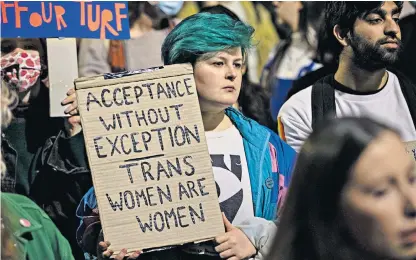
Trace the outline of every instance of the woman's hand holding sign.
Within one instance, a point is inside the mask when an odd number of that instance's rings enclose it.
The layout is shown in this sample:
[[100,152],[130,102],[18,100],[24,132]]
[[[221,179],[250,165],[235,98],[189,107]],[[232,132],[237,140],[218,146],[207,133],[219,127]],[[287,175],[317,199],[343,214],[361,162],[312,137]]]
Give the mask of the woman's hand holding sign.
[[98,259],[107,259],[124,260],[122,259],[133,260],[138,259],[138,258],[141,253],[141,251],[137,251],[128,256],[127,255],[127,251],[126,249],[122,249],[119,254],[112,258],[110,257],[112,256],[114,252],[110,249],[108,249],[111,243],[107,241],[103,241],[99,243],[99,251],[100,249],[102,253],[101,255],[102,257]]
[[223,212],[223,219],[226,230],[226,234],[216,237],[215,240],[219,245],[214,249],[219,253],[221,258],[231,260],[236,260],[245,259],[251,257],[256,254],[256,249],[246,235],[239,229],[233,226],[226,217]]
[[82,129],[81,123],[81,119],[79,115],[78,106],[75,89],[71,88],[67,93],[68,97],[63,100],[61,104],[64,105],[62,106],[68,105],[64,113],[70,115],[66,122],[66,126],[67,134],[70,138],[71,137],[79,133]]

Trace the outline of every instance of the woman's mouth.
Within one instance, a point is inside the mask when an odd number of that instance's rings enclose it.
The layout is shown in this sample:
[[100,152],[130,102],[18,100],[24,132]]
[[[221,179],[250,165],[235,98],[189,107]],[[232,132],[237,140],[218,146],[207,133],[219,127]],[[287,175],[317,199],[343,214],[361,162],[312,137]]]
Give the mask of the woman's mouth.
[[401,232],[401,238],[404,240],[409,243],[409,242],[412,243],[416,243],[416,228],[414,229]]
[[226,86],[222,89],[224,89],[228,91],[235,91],[235,87],[233,86]]

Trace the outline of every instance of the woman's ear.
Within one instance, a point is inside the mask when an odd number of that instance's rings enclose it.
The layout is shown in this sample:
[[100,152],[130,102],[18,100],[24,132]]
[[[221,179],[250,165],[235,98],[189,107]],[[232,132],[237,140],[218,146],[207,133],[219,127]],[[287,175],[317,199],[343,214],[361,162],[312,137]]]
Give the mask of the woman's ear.
[[337,40],[341,45],[345,47],[348,46],[347,36],[347,32],[346,34],[345,30],[341,29],[341,28],[338,24],[334,26],[333,30],[333,34]]

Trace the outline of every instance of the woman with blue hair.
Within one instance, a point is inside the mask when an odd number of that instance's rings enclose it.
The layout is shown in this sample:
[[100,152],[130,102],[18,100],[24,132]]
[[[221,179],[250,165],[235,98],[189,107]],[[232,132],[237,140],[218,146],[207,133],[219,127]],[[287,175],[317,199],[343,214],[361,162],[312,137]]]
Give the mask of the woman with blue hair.
[[[262,259],[269,251],[268,246],[272,239],[276,228],[274,221],[277,216],[278,208],[281,204],[290,178],[295,155],[295,151],[286,144],[271,130],[244,116],[231,106],[238,100],[242,79],[242,72],[251,43],[253,28],[224,14],[200,13],[187,18],[175,27],[166,38],[162,46],[162,55],[165,65],[188,63],[193,65],[195,82],[210,155],[221,209],[223,216],[226,233],[209,242],[181,246],[180,259]],[[80,208],[85,209],[91,202],[92,190],[85,197]],[[106,248],[105,242],[101,242],[106,255],[112,252]]]

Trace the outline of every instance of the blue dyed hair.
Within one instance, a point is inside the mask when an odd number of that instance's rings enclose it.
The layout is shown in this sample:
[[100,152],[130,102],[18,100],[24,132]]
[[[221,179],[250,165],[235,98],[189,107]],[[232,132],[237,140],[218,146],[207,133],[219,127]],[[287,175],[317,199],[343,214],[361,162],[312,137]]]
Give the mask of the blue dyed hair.
[[191,16],[185,19],[176,26],[169,34],[166,38],[162,46],[162,58],[166,66],[167,65],[182,63],[190,63],[195,64],[198,58],[205,54],[218,52],[237,47],[241,47],[244,58],[247,51],[252,45],[252,37],[254,30],[252,27],[240,21],[236,20],[225,14],[214,14],[203,12]]

